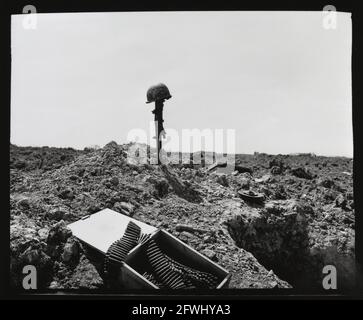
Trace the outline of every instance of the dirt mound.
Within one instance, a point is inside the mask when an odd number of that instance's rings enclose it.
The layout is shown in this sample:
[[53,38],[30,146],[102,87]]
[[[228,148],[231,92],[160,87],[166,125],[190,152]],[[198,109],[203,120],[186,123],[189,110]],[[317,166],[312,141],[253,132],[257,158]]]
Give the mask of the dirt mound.
[[69,163],[74,160],[76,156],[83,152],[72,148],[58,148],[43,146],[45,147],[20,147],[10,144],[10,169],[19,169],[28,171],[37,169],[44,170],[50,170],[59,168],[63,165]]

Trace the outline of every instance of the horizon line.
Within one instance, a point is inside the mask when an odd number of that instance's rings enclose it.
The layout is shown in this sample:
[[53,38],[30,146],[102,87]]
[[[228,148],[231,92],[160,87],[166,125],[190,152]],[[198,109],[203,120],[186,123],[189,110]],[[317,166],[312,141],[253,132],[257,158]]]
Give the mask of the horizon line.
[[[202,150],[200,149],[195,151],[189,152],[191,151],[185,151],[165,150],[166,152],[177,153],[181,152],[184,153],[194,153],[192,154],[203,152],[207,153],[211,153],[231,155],[248,155],[263,154],[275,156],[281,155],[294,156],[302,156],[307,155],[319,157],[324,157],[347,158],[354,159],[354,155],[333,155],[319,154],[315,152],[301,152],[279,153],[270,153],[258,151],[257,150],[251,153],[247,153],[239,152],[231,153],[219,152],[212,150]],[[85,146],[84,148],[73,147],[69,146],[39,145],[21,145],[10,142],[9,144],[17,147],[28,148],[52,148],[65,149],[69,148],[78,151],[83,151],[87,148],[97,148],[102,149],[107,145],[112,142],[116,142],[117,145],[124,145],[136,142],[127,142],[120,144],[113,140],[111,141],[102,146],[102,147],[96,144],[92,145]],[[143,143],[138,143],[138,144],[147,146],[149,144]],[[150,146],[150,151],[157,148]]]

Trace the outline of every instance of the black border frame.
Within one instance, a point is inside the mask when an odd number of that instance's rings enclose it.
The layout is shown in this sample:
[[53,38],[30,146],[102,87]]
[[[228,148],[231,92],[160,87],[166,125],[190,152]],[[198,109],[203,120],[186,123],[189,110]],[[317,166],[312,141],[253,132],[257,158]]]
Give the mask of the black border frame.
[[134,2],[73,0],[72,2],[35,0],[28,1],[20,0],[12,1],[8,0],[5,12],[7,17],[1,19],[5,42],[2,46],[7,48],[1,74],[3,78],[6,90],[3,103],[1,120],[3,121],[1,137],[6,153],[3,157],[7,161],[2,166],[2,183],[7,192],[2,191],[3,201],[3,212],[0,216],[0,246],[1,250],[0,269],[0,293],[2,298],[33,299],[61,299],[65,297],[73,299],[112,299],[137,300],[152,299],[163,300],[168,299],[189,301],[196,298],[206,300],[220,299],[224,300],[249,299],[312,299],[359,299],[363,297],[362,286],[357,286],[357,289],[350,293],[336,291],[328,292],[323,290],[316,292],[291,289],[238,289],[220,290],[213,292],[180,293],[160,292],[153,294],[128,291],[128,293],[122,293],[88,290],[64,290],[61,295],[54,295],[54,291],[35,292],[15,291],[10,289],[9,282],[10,251],[9,246],[10,233],[9,228],[10,215],[9,198],[10,185],[9,180],[9,159],[10,123],[11,63],[11,14],[21,14],[24,6],[28,4],[34,5],[40,13],[71,12],[159,11],[260,11],[321,11],[324,6],[330,4],[335,6],[338,11],[351,12],[352,16],[352,78],[353,116],[354,154],[353,158],[354,164],[354,192],[356,229],[355,243],[356,261],[359,266],[363,266],[363,249],[361,208],[363,203],[359,197],[362,187],[362,170],[360,165],[362,158],[359,141],[362,131],[360,124],[362,117],[362,112],[359,107],[362,94],[359,90],[359,85],[362,81],[362,63],[359,58],[361,51],[359,30],[363,23],[361,13],[358,8],[358,1],[346,1],[339,4],[335,1],[331,2],[313,1],[276,1],[263,5],[258,2],[241,3],[237,4],[226,1],[205,5],[184,1],[178,4],[159,1],[142,1]]

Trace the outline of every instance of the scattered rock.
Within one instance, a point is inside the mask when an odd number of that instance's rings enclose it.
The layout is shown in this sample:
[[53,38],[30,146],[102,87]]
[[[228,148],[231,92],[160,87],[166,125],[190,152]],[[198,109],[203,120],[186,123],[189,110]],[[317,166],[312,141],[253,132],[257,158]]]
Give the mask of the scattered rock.
[[40,254],[39,250],[35,249],[32,249],[30,246],[28,249],[24,251],[20,257],[20,259],[24,261],[25,264],[31,265],[35,265],[39,263],[40,259]]
[[74,198],[75,197],[73,191],[69,188],[67,188],[59,192],[59,197],[62,199],[66,199],[73,200]]
[[317,182],[317,184],[326,188],[332,188],[334,185],[334,181],[332,179],[328,178],[319,178]]
[[291,174],[299,178],[308,179],[308,180],[313,179],[313,176],[309,169],[300,167],[296,167],[296,168],[291,169]]
[[96,205],[90,205],[89,207],[88,205],[87,212],[90,214],[96,213],[97,212],[103,209],[100,206]]
[[110,182],[113,186],[117,186],[119,183],[119,179],[117,177],[113,177],[110,179]]
[[52,281],[48,287],[50,289],[62,289],[62,288],[57,281]]
[[93,176],[102,176],[104,172],[103,168],[101,167],[97,167],[95,168],[89,173]]
[[346,195],[347,200],[353,200],[354,199],[354,195],[353,192],[347,192]]
[[249,189],[251,184],[250,179],[243,177],[239,180],[239,184],[241,188],[247,190]]
[[341,184],[335,184],[333,188],[337,191],[342,193],[346,193],[347,191],[345,187]]
[[39,229],[37,234],[38,234],[40,240],[44,241],[45,240],[48,238],[49,230],[46,228],[43,228]]
[[165,197],[169,192],[169,184],[167,180],[163,178],[161,179],[149,179],[147,180],[153,184],[155,189],[154,194],[156,197],[161,198]]
[[208,232],[207,230],[193,227],[188,225],[178,224],[175,226],[175,230],[179,232],[186,231],[190,233],[204,233]]
[[186,242],[189,243],[189,241],[195,240],[196,238],[196,236],[195,235],[191,233],[186,231],[182,231],[179,236],[181,240]]
[[134,212],[135,208],[135,206],[133,204],[125,202],[120,202],[120,207],[125,210],[131,214]]
[[276,158],[272,159],[269,163],[269,168],[272,169],[273,167],[277,167],[282,171],[285,166],[283,161],[282,160],[278,158]]
[[129,212],[122,207],[120,203],[121,202],[116,202],[115,204],[114,202],[113,209],[114,210],[120,213],[127,215],[129,215]]
[[64,219],[64,218],[67,213],[67,211],[65,209],[61,208],[53,208],[55,209],[51,209],[48,215],[48,217],[52,220],[60,221],[60,220]]
[[25,209],[29,209],[30,207],[30,203],[29,199],[25,198],[24,198],[20,200],[19,200],[18,204],[21,208]]
[[264,209],[268,214],[281,214],[281,211],[282,213],[284,209],[280,206],[279,202],[273,201],[266,203]]
[[337,198],[335,200],[335,204],[338,208],[339,207],[343,209],[346,209],[347,207],[347,201],[345,197],[341,194],[339,194]]
[[227,175],[221,174],[223,175],[218,175],[216,181],[221,185],[225,187],[228,187],[229,185],[228,180],[226,176]]
[[77,173],[78,177],[83,177],[85,173],[86,170],[83,168],[81,168],[77,170]]
[[202,196],[201,198],[200,194],[192,185],[181,179],[178,176],[175,172],[171,170],[171,168],[166,165],[162,164],[161,169],[163,172],[170,185],[174,191],[178,196],[191,202],[200,203],[202,200]]
[[113,207],[115,210],[121,213],[129,216],[133,215],[135,208],[135,207],[133,204],[124,202],[116,202]]
[[49,232],[47,240],[48,245],[49,244],[56,244],[65,243],[67,240],[72,234],[71,230],[67,228],[66,223],[62,220],[60,221],[54,225],[52,227]]
[[240,173],[248,173],[252,174],[253,172],[254,171],[250,168],[248,168],[238,164],[235,165],[235,170],[239,172]]
[[75,289],[97,289],[103,286],[103,281],[96,269],[94,265],[90,263],[90,262],[83,254],[78,264],[67,281],[66,288]]
[[[108,207],[168,231],[200,252],[206,250],[205,255],[218,260],[219,264],[232,273],[230,288],[270,288],[274,286],[289,287],[287,283],[278,278],[287,279],[297,288],[308,286],[307,280],[303,284],[296,282],[297,275],[314,274],[314,270],[319,270],[319,284],[321,288],[321,270],[319,262],[332,262],[340,267],[354,255],[354,237],[355,219],[352,177],[344,172],[353,172],[353,165],[350,159],[301,155],[277,156],[262,154],[236,156],[236,163],[242,166],[232,174],[227,175],[225,181],[217,182],[217,175],[225,171],[215,165],[215,173],[193,165],[170,165],[165,172],[159,166],[137,163],[129,165],[125,156],[129,145],[120,146],[114,142],[102,148],[90,149],[86,152],[77,150],[52,148],[24,148],[11,145],[10,170],[10,261],[11,279],[15,288],[22,288],[22,266],[30,261],[36,264],[41,283],[39,287],[59,289],[70,288],[97,288],[104,285],[97,271],[102,274],[102,262],[91,261],[92,255],[85,257],[81,246],[77,256],[77,245],[73,244],[71,234],[63,221],[74,221]],[[266,203],[255,204],[241,200],[236,193],[239,189],[265,194]],[[198,229],[208,230],[208,233],[175,231],[176,224],[191,225]],[[238,220],[234,233],[224,224],[225,220]],[[334,245],[338,253],[330,254]],[[338,274],[345,274],[344,270],[338,268]],[[271,268],[275,272],[266,278]],[[62,224],[57,227],[53,224],[58,221]],[[233,215],[228,213],[233,206]],[[314,176],[315,169],[319,177]]]
[[315,214],[313,207],[309,204],[305,202],[299,201],[295,203],[297,204],[292,206],[294,207],[293,208],[297,213],[302,214],[305,216],[311,216]]
[[17,161],[14,163],[14,167],[17,169],[22,169],[26,168],[26,162],[24,161]]
[[273,270],[270,270],[267,275],[267,277],[271,277],[275,275],[274,274]]
[[355,209],[354,208],[354,201],[353,200],[349,200],[348,204],[351,210]]
[[281,167],[275,166],[273,166],[270,171],[272,174],[277,175],[281,174],[282,172],[282,171]]
[[78,241],[74,238],[69,238],[66,243],[64,247],[63,252],[61,256],[62,261],[66,263],[77,262],[79,258],[80,252],[80,246]]
[[205,249],[201,251],[201,253],[211,260],[217,262],[215,261],[219,261],[218,260],[217,256],[215,252],[209,249]]
[[269,175],[265,175],[260,178],[256,179],[255,178],[255,182],[260,183],[266,183],[270,181],[271,180],[271,176]]

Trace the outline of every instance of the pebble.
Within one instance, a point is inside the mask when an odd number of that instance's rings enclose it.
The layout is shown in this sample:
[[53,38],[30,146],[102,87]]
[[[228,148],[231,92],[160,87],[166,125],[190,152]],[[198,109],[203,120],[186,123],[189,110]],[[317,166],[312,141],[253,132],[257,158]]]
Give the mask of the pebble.
[[71,260],[75,260],[79,257],[79,253],[80,249],[78,242],[77,242],[72,239],[66,243],[63,250],[61,257],[64,262],[70,262]]
[[115,186],[117,186],[119,183],[119,179],[117,177],[113,177],[110,179],[110,183]]
[[217,256],[215,252],[209,249],[204,249],[201,253],[211,260],[214,261],[218,261],[218,260]]
[[347,201],[343,195],[341,194],[339,194],[337,198],[335,200],[335,204],[337,207],[346,208],[347,202]]
[[268,272],[267,277],[274,276],[274,273],[272,269]]
[[52,281],[49,286],[48,288],[51,289],[57,289],[59,285],[57,281]]
[[31,249],[27,249],[23,254],[22,256],[25,262],[28,264],[32,265],[37,264],[40,259],[40,255],[38,251],[38,250]]
[[59,197],[63,199],[68,199],[72,200],[74,198],[74,194],[72,190],[68,188],[63,190],[59,193]]
[[28,199],[26,198],[22,198],[24,199],[19,200],[18,205],[26,209],[29,209],[30,207],[30,203]]
[[58,221],[62,220],[66,214],[66,211],[60,208],[55,208],[50,211],[48,215],[50,219]]
[[46,228],[40,228],[42,229],[38,230],[38,235],[41,241],[42,240],[46,240],[48,236],[49,232],[50,231]]

